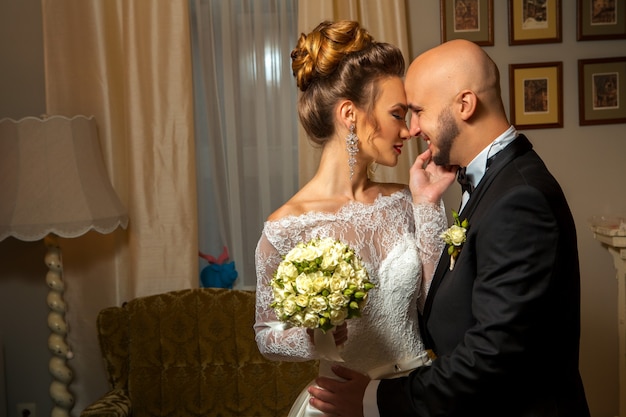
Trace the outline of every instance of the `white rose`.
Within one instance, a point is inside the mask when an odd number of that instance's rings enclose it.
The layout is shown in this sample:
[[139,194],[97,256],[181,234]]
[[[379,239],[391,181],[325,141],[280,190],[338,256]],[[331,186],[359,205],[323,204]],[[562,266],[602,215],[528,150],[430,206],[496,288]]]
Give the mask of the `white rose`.
[[354,271],[353,267],[349,263],[344,261],[345,262],[340,262],[335,269],[335,270],[334,274],[338,276],[342,277],[346,279],[350,278],[353,275]]
[[322,296],[315,296],[310,298],[309,303],[309,309],[315,313],[319,313],[323,311],[327,308],[327,304],[326,299]]
[[297,305],[303,308],[307,307],[309,302],[309,296],[304,294],[300,294],[295,297],[295,301]]
[[317,328],[319,323],[319,318],[316,314],[308,312],[304,315],[304,316],[302,320],[302,326],[309,328]]
[[273,291],[274,299],[279,301],[282,300],[286,299],[291,293],[288,292],[281,288],[277,286],[273,286]]
[[329,287],[331,292],[342,291],[348,286],[348,280],[343,276],[335,272],[331,278]]
[[289,297],[283,301],[282,306],[284,313],[290,316],[294,314],[298,309],[298,308],[295,296],[291,296]]
[[286,277],[291,279],[295,279],[296,278],[298,274],[298,270],[297,269],[291,262],[287,261],[282,261],[279,265],[277,269],[277,276],[282,277]]
[[303,325],[304,321],[304,314],[301,312],[299,312],[290,317],[289,321],[293,324],[298,327],[300,327]]
[[347,317],[347,309],[342,309],[338,310],[332,310],[330,313],[330,318],[331,324],[336,326],[340,325],[344,322]]
[[362,279],[357,276],[354,272],[348,280],[348,282],[349,286],[353,286],[357,288],[363,287],[362,286]]
[[295,279],[291,279],[288,281],[283,281],[283,284],[285,293],[291,294],[295,294],[297,293],[297,289],[295,287]]
[[368,279],[368,275],[366,270],[363,268],[359,268],[361,269],[355,269],[355,277],[359,283],[362,283],[363,281]]
[[330,238],[323,238],[318,241],[316,246],[323,252],[327,252],[331,250],[335,245],[336,243],[334,239]]
[[[336,310],[341,309],[345,307],[349,301],[349,297],[344,296],[341,292],[334,292],[329,295],[328,299],[328,303],[331,309]],[[331,314],[332,316],[332,311]]]
[[321,265],[323,269],[329,270],[333,270],[337,264],[343,260],[343,249],[337,245],[332,245],[325,249],[324,254]]
[[317,247],[313,246],[308,246],[304,248],[303,249],[300,255],[302,260],[306,261],[311,262],[320,257],[324,254],[323,253],[321,249]]
[[309,274],[301,273],[296,279],[295,284],[297,292],[301,294],[312,294],[313,282]]
[[285,261],[292,262],[302,262],[303,259],[301,255],[304,249],[302,245],[297,245],[289,251],[285,257]]
[[311,278],[312,284],[311,292],[314,294],[319,294],[323,290],[328,287],[328,279],[321,271],[317,271],[313,273],[310,273],[309,276]]
[[323,257],[322,260],[321,265],[320,265],[322,269],[332,271],[336,265],[337,265],[341,258],[341,255],[331,251],[332,252],[326,252]]
[[455,246],[459,246],[463,244],[466,239],[466,229],[456,225],[452,225],[446,233],[449,240],[449,243]]

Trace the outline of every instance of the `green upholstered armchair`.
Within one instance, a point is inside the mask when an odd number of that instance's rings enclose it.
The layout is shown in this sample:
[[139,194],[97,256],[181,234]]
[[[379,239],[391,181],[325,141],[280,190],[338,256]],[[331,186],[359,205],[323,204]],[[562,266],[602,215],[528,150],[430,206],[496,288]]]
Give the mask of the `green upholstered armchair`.
[[81,417],[102,416],[171,416],[258,417],[286,416],[293,402],[303,387],[317,375],[317,362],[281,362],[269,361],[260,355],[254,339],[255,292],[208,288],[183,290],[134,299],[121,307],[106,308],[100,312],[97,322],[100,343],[111,391],[81,412]]

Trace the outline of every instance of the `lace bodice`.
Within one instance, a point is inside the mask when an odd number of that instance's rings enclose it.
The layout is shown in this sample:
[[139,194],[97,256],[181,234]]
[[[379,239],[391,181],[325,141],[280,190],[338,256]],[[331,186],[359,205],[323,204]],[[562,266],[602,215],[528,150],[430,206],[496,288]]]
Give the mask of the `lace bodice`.
[[417,318],[418,299],[424,297],[432,276],[422,283],[422,267],[432,272],[444,245],[439,235],[447,225],[442,205],[413,205],[410,192],[406,189],[387,196],[379,196],[373,204],[350,202],[335,213],[310,212],[299,216],[290,216],[274,221],[266,222],[256,250],[257,300],[255,330],[258,347],[264,356],[277,360],[300,361],[319,358],[304,328],[287,328],[279,322],[271,308],[272,292],[268,284],[282,257],[298,243],[315,238],[332,237],[350,245],[362,259],[376,288],[370,291],[361,318],[348,320],[348,341],[341,350],[346,366],[364,372],[387,363],[413,358],[423,353],[424,348],[419,333]]

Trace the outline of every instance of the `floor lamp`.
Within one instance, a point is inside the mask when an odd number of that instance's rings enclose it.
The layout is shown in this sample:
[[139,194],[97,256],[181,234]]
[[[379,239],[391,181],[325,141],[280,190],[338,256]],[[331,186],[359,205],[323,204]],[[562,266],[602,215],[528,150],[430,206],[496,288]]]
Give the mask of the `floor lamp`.
[[80,236],[93,229],[103,234],[112,232],[119,226],[126,228],[128,219],[126,211],[112,187],[105,168],[98,139],[96,123],[93,117],[77,116],[70,118],[61,115],[42,118],[27,117],[20,120],[0,119],[0,242],[9,236],[25,241],[44,240],[47,250],[44,260],[48,268],[46,282],[49,288],[47,303],[49,307],[48,324],[51,331],[48,341],[48,346],[52,354],[49,364],[52,381],[49,391],[53,401],[52,417],[69,417],[69,412],[74,404],[74,398],[68,387],[73,377],[72,371],[66,361],[74,356],[66,340],[68,329],[65,319],[66,305],[63,298],[64,289],[62,256],[57,237],[72,238]]

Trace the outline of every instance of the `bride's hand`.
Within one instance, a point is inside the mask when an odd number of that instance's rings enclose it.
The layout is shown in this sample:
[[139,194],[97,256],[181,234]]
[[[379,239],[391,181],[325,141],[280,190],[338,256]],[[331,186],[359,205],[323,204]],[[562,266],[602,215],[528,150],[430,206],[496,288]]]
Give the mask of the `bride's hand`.
[[[336,326],[333,330],[333,335],[336,346],[340,346],[346,342],[348,338],[348,334],[347,323],[345,322],[339,326]],[[314,329],[307,329],[307,332],[313,344],[315,344]]]
[[341,326],[336,326],[333,332],[335,343],[336,346],[340,346],[344,344],[346,342],[348,338],[348,333],[347,324],[344,320],[344,322]]
[[439,166],[434,163],[431,158],[431,151],[428,149],[418,156],[410,170],[410,178],[409,185],[413,198],[414,203],[437,203],[445,191],[455,179],[455,175],[458,167],[454,166]]

